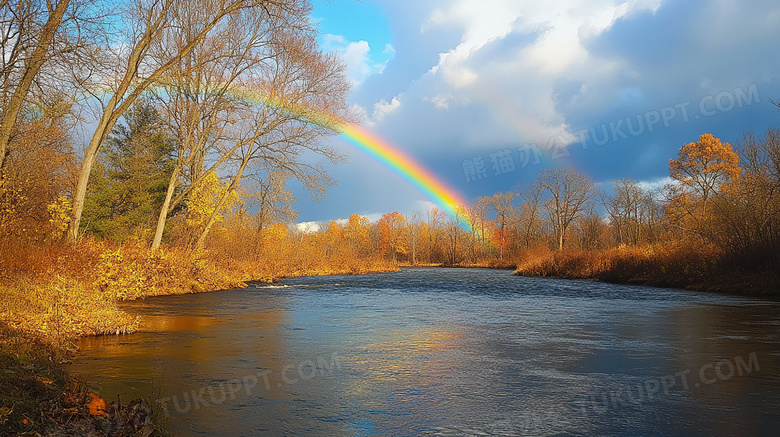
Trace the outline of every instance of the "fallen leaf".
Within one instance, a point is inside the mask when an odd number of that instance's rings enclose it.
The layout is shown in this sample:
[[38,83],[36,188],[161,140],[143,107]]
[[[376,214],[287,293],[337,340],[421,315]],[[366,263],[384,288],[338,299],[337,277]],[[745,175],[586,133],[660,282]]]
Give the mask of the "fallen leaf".
[[97,395],[93,393],[89,393],[88,396],[91,400],[86,404],[92,416],[103,416],[107,414],[106,411],[107,405],[105,400],[101,398]]

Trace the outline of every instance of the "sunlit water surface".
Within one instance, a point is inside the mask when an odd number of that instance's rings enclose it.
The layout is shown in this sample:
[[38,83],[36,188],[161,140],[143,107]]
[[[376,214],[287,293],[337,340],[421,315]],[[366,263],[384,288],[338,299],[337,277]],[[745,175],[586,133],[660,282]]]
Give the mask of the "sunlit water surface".
[[126,310],[142,315],[143,331],[135,334],[81,340],[82,355],[70,370],[82,374],[109,399],[143,397],[163,400],[170,418],[169,428],[178,435],[540,435],[563,434],[643,435],[776,435],[780,426],[780,303],[685,291],[573,281],[513,277],[510,271],[471,269],[405,269],[397,273],[288,279],[270,286],[256,285],[247,289],[154,298],[127,304]]

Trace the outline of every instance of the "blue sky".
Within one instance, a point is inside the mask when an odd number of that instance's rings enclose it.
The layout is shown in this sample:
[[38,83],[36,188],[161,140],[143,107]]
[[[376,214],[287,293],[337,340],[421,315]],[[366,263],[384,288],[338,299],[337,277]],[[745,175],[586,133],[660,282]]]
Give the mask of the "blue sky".
[[[780,35],[780,1],[609,0],[578,0],[547,2],[515,0],[317,0],[312,17],[320,25],[322,49],[342,53],[354,88],[348,100],[363,117],[363,125],[418,160],[469,199],[511,189],[532,179],[544,167],[572,167],[589,175],[599,186],[608,187],[611,181],[627,176],[651,186],[662,183],[668,174],[668,161],[684,145],[706,132],[735,144],[746,130],[761,133],[780,124],[780,113],[769,100],[780,100],[780,60],[775,51]],[[330,167],[330,172],[339,182],[323,201],[314,202],[299,192],[301,221],[340,219],[354,213],[374,215],[395,210],[410,212],[425,208],[427,199],[414,187],[336,137],[331,144],[349,156],[349,163]]]

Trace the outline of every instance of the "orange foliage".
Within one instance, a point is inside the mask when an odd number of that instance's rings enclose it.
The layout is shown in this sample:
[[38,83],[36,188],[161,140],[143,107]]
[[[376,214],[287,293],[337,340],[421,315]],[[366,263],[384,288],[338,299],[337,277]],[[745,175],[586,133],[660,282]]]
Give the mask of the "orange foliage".
[[739,166],[739,158],[729,143],[723,143],[717,138],[710,134],[704,134],[700,136],[700,141],[686,144],[679,150],[678,159],[669,159],[669,169],[671,177],[681,182],[684,186],[693,191],[702,198],[705,208],[707,202],[714,192],[720,191],[723,187],[737,180],[742,170]]
[[97,395],[93,393],[88,393],[89,401],[85,404],[88,409],[91,416],[102,416],[106,415],[107,404],[105,400]]
[[400,227],[405,221],[404,217],[397,211],[392,211],[394,212],[383,214],[378,223],[379,227],[380,253],[384,255],[391,255],[392,259],[396,260],[396,253],[403,251],[399,237],[400,231]]

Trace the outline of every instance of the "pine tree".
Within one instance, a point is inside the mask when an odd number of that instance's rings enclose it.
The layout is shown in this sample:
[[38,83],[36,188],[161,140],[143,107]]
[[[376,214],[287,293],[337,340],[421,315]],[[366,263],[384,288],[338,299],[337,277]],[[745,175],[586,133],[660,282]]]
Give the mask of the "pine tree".
[[120,241],[135,237],[145,239],[150,236],[166,193],[168,179],[175,163],[173,153],[175,149],[174,138],[163,123],[159,114],[148,100],[140,100],[124,116],[124,123],[116,126],[102,148],[101,156],[91,175],[90,190],[85,204],[84,221],[86,229],[98,235]]

